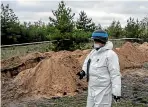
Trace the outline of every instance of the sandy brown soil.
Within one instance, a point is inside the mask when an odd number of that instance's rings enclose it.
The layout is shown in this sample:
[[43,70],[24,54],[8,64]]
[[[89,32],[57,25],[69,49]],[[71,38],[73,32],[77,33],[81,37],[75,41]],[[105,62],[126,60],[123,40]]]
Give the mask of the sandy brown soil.
[[[47,98],[55,97],[68,96],[72,96],[87,89],[87,83],[85,79],[80,81],[76,75],[76,73],[80,71],[82,66],[83,62],[90,50],[77,50],[72,52],[68,51],[53,52],[39,53],[32,53],[22,57],[15,57],[5,60],[4,59],[1,63],[2,67],[1,68],[2,75],[1,79],[2,83],[2,104],[7,104],[11,102],[20,100],[25,98],[30,99],[37,99],[42,97]],[[135,70],[135,69],[139,69],[142,68],[144,63],[148,61],[147,47],[147,43],[145,43],[141,45],[136,45],[136,46],[128,42],[121,47],[122,48],[114,49],[114,51],[118,54],[119,58],[122,75],[127,75],[129,74],[128,70],[132,71],[133,74]],[[145,76],[147,75],[140,72],[135,75],[141,76]]]

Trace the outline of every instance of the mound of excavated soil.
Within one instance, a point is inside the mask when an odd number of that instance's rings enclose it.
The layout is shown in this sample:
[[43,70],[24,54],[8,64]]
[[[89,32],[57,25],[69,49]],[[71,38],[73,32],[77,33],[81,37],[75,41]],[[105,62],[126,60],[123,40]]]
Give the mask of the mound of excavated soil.
[[138,48],[138,49],[147,55],[148,58],[148,43],[146,42],[136,47]]
[[148,43],[146,42],[145,42],[139,46],[139,49],[144,51],[148,51]]
[[131,43],[128,42],[122,46],[119,51],[120,55],[126,56],[127,59],[132,62],[138,63],[142,63],[148,61],[148,58],[145,53],[142,52],[131,44]]
[[18,56],[10,58],[11,59],[3,60],[1,63],[1,71],[8,74],[8,76],[14,76],[18,74],[20,72],[26,69],[32,68],[36,66],[41,60],[51,56],[52,53],[53,55],[53,52],[48,52],[47,54],[47,52],[43,54],[39,52],[34,52],[36,53],[31,53],[25,56],[20,57]]
[[134,68],[141,67],[144,62],[148,62],[148,57],[146,53],[139,50],[139,49],[132,45],[132,43],[128,42],[124,44],[120,49],[114,51],[118,54],[120,63],[121,70],[123,70],[129,68]]
[[80,50],[77,50],[72,52],[72,56],[73,56],[79,61],[81,68],[82,66],[84,61],[87,55],[90,53],[91,49],[87,49],[89,50],[82,50],[84,51]]
[[23,91],[25,94],[25,96],[31,96],[35,95],[46,96],[57,96],[70,95],[74,95],[79,89],[83,90],[82,89],[87,86],[85,80],[81,81],[76,77],[76,73],[80,71],[81,69],[81,67],[77,59],[73,58],[71,54],[71,52],[66,51],[62,51],[54,54],[48,59],[45,59],[38,64],[38,65],[33,68],[25,70],[18,74],[18,75],[14,80],[14,84],[16,84],[22,91],[23,89],[22,93],[24,96]]

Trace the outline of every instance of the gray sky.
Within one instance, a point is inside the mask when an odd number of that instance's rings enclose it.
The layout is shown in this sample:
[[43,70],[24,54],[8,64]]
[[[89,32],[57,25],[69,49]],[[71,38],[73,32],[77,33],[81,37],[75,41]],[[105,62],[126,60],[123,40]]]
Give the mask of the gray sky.
[[[113,20],[118,20],[121,22],[122,26],[125,26],[128,18],[131,17],[140,19],[140,20],[146,16],[148,16],[148,1],[144,0],[146,1],[139,0],[139,1],[132,0],[128,1],[116,1],[105,0],[99,1],[77,1],[79,0],[75,1],[67,0],[69,1],[65,1],[67,7],[71,7],[73,12],[77,15],[75,15],[75,20],[77,20],[80,11],[83,10],[84,10],[90,19],[91,17],[96,24],[100,23],[103,27],[110,25]],[[2,0],[1,2],[5,4],[9,4],[11,9],[13,9],[15,13],[19,18],[19,19],[21,22],[26,21],[30,21],[32,22],[37,21],[41,19],[42,21],[47,22],[49,21],[49,16],[53,16],[51,11],[54,10],[56,10],[58,7],[58,3],[61,1],[54,0],[56,1],[46,0]]]

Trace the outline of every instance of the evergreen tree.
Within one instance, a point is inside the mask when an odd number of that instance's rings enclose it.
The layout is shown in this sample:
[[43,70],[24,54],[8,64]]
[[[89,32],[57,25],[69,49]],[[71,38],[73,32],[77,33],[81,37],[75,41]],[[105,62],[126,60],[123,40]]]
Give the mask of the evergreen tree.
[[141,34],[140,24],[138,18],[135,22],[134,18],[132,18],[130,17],[127,21],[127,25],[125,27],[125,31],[126,37],[133,38],[139,38]]
[[9,44],[18,43],[17,39],[21,36],[19,35],[20,33],[19,22],[18,18],[15,14],[11,8],[10,10],[8,3],[5,7],[2,3],[1,6],[1,39],[2,39],[1,43],[4,44]]
[[108,26],[107,31],[111,37],[115,38],[119,38],[123,36],[123,31],[121,25],[119,21],[115,22],[117,21],[113,21],[109,27]]
[[96,23],[92,22],[92,19],[87,17],[86,13],[83,11],[82,10],[79,14],[79,19],[77,20],[76,25],[77,29],[83,30],[86,31],[91,31],[91,32],[95,30],[96,26],[95,28],[95,24]]
[[144,17],[141,21],[140,23],[140,27],[142,31],[141,36],[140,34],[140,38],[142,38],[148,41],[148,17]]
[[[58,6],[58,9],[57,10],[53,10],[52,12],[55,18],[49,17],[49,25],[53,26],[55,27],[55,31],[53,36],[52,34],[50,35],[51,39],[55,38],[53,39],[61,40],[59,42],[55,43],[56,50],[69,50],[73,45],[72,37],[73,39],[72,33],[74,29],[74,24],[73,19],[75,14],[73,13],[72,12],[71,8],[68,7],[67,9],[65,2],[64,4],[64,1],[61,1]],[[64,39],[71,39],[67,41],[67,40]]]
[[61,1],[59,4],[58,9],[54,11],[54,9],[52,12],[55,18],[49,17],[50,23],[49,21],[49,25],[52,25],[56,27],[62,34],[72,32],[74,27],[74,24],[73,19],[75,14],[74,13],[70,13],[72,12],[71,8],[68,7],[67,9],[65,2],[64,4],[64,1]]

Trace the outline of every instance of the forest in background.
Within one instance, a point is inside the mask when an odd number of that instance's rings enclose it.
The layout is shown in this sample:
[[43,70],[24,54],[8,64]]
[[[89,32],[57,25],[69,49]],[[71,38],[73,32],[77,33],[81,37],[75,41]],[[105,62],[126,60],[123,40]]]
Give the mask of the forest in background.
[[[61,50],[65,49],[68,50],[68,49],[80,44],[88,42],[92,32],[95,30],[99,29],[103,29],[100,24],[97,24],[93,22],[92,18],[88,17],[85,11],[83,9],[79,14],[79,18],[75,21],[74,22],[75,13],[73,13],[71,8],[66,6],[65,2],[61,1],[60,3],[59,1],[58,7],[56,10],[52,10],[53,16],[55,17],[49,17],[49,21],[47,25],[46,23],[41,20],[38,21],[33,23],[29,22],[20,23],[19,19],[14,12],[13,9],[10,8],[9,4],[5,5],[1,3],[1,44],[4,45],[12,44],[25,43],[36,42],[45,41],[56,40],[61,42],[55,42],[56,48],[57,46],[56,50]],[[141,20],[130,17],[127,20],[126,27],[122,27],[120,21],[116,20],[112,21],[110,25],[108,27],[104,29],[108,32],[110,36],[108,37],[113,38],[140,38],[146,40],[148,37],[148,16],[146,16]]]

